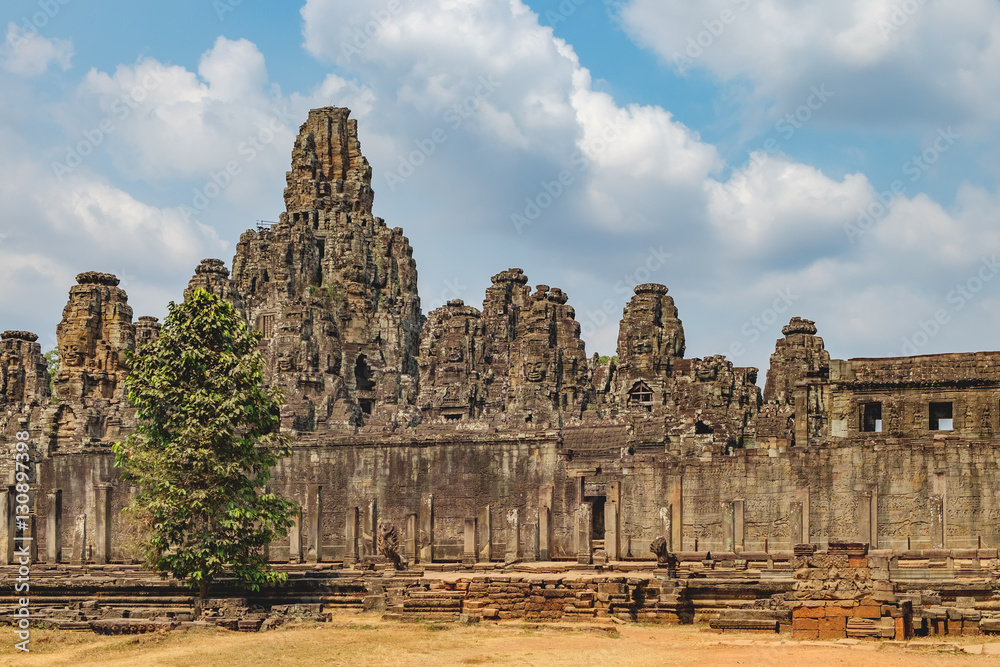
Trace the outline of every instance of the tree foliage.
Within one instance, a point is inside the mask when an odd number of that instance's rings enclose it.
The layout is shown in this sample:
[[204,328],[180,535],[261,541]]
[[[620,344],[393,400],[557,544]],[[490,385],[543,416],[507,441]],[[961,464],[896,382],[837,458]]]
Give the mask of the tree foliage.
[[204,599],[210,583],[224,573],[233,575],[238,583],[252,590],[283,581],[285,576],[270,569],[262,552],[263,545],[286,534],[295,504],[265,490],[271,467],[290,452],[287,437],[278,434],[280,391],[261,387],[263,361],[256,347],[262,335],[252,331],[230,303],[200,288],[180,304],[170,303],[168,315],[158,337],[130,356],[130,373],[126,382],[129,399],[137,408],[137,429],[114,447],[115,465],[121,469],[123,479],[139,488],[127,510],[148,530],[142,548],[146,567],[188,582]]

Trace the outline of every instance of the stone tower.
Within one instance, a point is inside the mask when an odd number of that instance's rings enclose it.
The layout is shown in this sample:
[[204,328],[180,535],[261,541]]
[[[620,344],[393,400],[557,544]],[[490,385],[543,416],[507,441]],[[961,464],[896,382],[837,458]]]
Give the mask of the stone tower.
[[417,293],[417,272],[410,245],[400,228],[389,229],[383,220],[373,216],[372,168],[361,152],[356,123],[345,108],[329,107],[311,110],[295,141],[285,195],[286,211],[275,226],[248,231],[241,236],[233,263],[232,285],[240,297],[250,324],[265,334],[266,383],[284,389],[286,402],[282,415],[283,426],[298,431],[351,430],[363,426],[384,430],[412,424],[420,419],[415,405],[418,368],[416,361],[423,318]]
[[676,360],[683,359],[685,351],[684,330],[672,297],[667,295],[668,288],[662,284],[649,283],[635,286],[635,295],[624,309],[619,331],[617,351],[618,357],[617,370],[618,402],[625,407],[650,409],[654,406],[663,405],[669,377],[672,373]]
[[54,379],[54,404],[44,412],[43,438],[49,451],[72,450],[91,445],[107,445],[125,435],[131,429],[134,410],[126,400],[124,381],[128,374],[126,351],[135,349],[135,327],[132,322],[133,310],[128,304],[127,296],[114,275],[95,272],[85,272],[77,276],[77,285],[72,287],[57,333],[60,368]]

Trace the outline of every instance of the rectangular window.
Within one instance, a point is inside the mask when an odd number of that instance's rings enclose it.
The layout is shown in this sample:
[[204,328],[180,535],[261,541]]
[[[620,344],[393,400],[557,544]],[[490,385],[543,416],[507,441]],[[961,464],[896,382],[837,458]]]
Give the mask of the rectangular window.
[[867,402],[860,405],[860,430],[863,432],[882,432],[882,406],[881,402]]
[[265,337],[270,337],[273,328],[274,316],[273,314],[264,314],[260,316],[259,324],[260,330],[263,333]]
[[949,431],[953,429],[953,425],[952,402],[931,402],[929,408],[929,429],[933,431]]

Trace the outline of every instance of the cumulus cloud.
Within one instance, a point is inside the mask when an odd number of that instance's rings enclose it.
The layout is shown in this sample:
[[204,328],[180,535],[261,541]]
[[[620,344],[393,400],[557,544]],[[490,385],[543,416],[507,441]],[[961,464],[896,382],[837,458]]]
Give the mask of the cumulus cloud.
[[45,73],[53,62],[63,70],[68,70],[71,65],[71,59],[74,54],[72,40],[49,39],[39,34],[26,32],[23,28],[11,21],[8,25],[4,46],[0,53],[3,67],[12,73],[26,77],[33,77]]
[[6,288],[0,296],[0,313],[5,321],[1,327],[30,329],[40,334],[44,345],[55,344],[51,336],[75,274],[91,269],[114,273],[127,280],[123,284],[137,313],[163,315],[167,301],[177,298],[200,258],[226,252],[228,244],[211,229],[185,220],[177,207],[158,207],[146,203],[84,168],[60,180],[33,152],[27,142],[7,128],[0,127],[0,137],[7,149],[0,155],[0,201],[4,202],[5,214],[0,230],[0,276]]
[[[793,314],[812,316],[844,347],[871,345],[874,335],[887,355],[909,325],[907,315],[931,307],[942,282],[960,277],[971,260],[1000,245],[981,218],[996,197],[988,191],[966,187],[953,207],[945,208],[926,195],[901,193],[859,238],[846,232],[878,195],[863,172],[830,173],[787,156],[777,147],[751,155],[751,168],[725,164],[718,150],[660,106],[623,105],[598,90],[570,45],[555,37],[524,4],[470,0],[388,4],[383,12],[338,0],[308,0],[303,9],[305,49],[371,90],[362,115],[363,137],[376,137],[376,151],[369,153],[377,176],[407,163],[419,141],[489,75],[501,82],[436,148],[397,189],[376,186],[385,217],[403,222],[416,244],[418,259],[431,255],[436,264],[420,263],[422,285],[453,285],[455,278],[522,264],[531,279],[567,287],[592,351],[613,352],[620,310],[631,294],[631,280],[668,282],[689,328],[691,353],[736,355],[738,362],[764,366],[783,323]],[[937,22],[954,8],[923,7],[904,21],[892,15],[893,2],[810,3],[809,8],[787,0],[720,0],[700,4],[630,0],[621,9],[621,20],[638,42],[656,49],[668,63],[705,29],[710,36],[684,67],[705,67],[722,80],[750,79],[760,93],[797,108],[822,84],[835,95],[840,114],[925,120],[954,112],[981,114],[971,86],[952,99],[915,104],[922,96],[940,93],[951,70],[967,66],[984,76],[991,58],[987,28],[995,11],[986,3],[966,1],[959,15]],[[484,238],[502,265],[484,269],[480,252],[470,259],[420,247],[419,238],[437,238],[446,227],[448,245],[483,247]],[[958,54],[930,39],[930,29],[962,33],[961,42],[976,46]],[[783,298],[781,314],[771,312],[759,327],[752,322]],[[474,304],[480,295],[469,290],[457,295]],[[508,226],[512,214],[528,224]],[[835,83],[858,82],[853,92]]]
[[1000,86],[993,74],[1000,65],[1000,6],[988,0],[957,0],[943,4],[918,0],[824,0],[804,4],[795,0],[713,0],[697,3],[655,0],[627,0],[620,8],[620,22],[637,43],[658,53],[667,65],[684,74],[701,67],[723,81],[749,80],[760,94],[785,109],[810,85],[824,83],[839,93],[835,113],[828,118],[885,125],[996,120]]

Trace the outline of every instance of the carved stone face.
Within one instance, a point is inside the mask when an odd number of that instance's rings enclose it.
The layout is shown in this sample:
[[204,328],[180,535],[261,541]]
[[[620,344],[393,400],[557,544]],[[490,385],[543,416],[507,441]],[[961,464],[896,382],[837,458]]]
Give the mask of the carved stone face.
[[544,360],[536,359],[526,362],[524,367],[525,377],[529,382],[541,382],[545,380],[547,369],[547,362]]
[[632,350],[635,355],[642,355],[652,353],[653,349],[653,342],[647,338],[640,338],[632,342]]
[[281,354],[277,360],[278,370],[282,372],[289,372],[294,370],[294,361],[291,356],[286,354]]
[[67,347],[60,360],[62,364],[68,367],[79,367],[83,365],[84,359],[83,349],[81,345],[75,343],[71,343]]
[[449,362],[461,362],[464,358],[462,347],[456,344],[450,344],[446,349],[446,357]]

